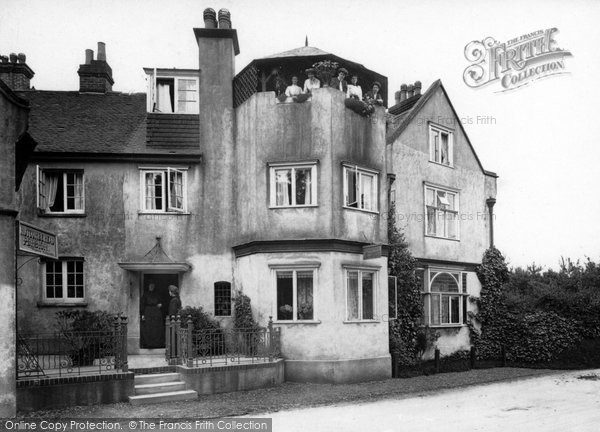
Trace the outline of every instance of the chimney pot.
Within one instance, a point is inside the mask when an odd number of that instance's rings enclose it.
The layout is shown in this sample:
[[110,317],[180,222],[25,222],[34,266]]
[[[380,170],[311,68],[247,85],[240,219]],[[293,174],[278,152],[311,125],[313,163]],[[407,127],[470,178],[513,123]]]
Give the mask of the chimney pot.
[[16,53],[10,53],[10,62],[13,63],[17,63],[17,61],[18,57]]
[[414,86],[411,84],[409,84],[407,88],[407,99],[411,98],[413,96],[414,90]]
[[94,58],[94,51],[91,49],[86,49],[85,52],[85,64],[91,64],[91,62]]
[[217,26],[216,13],[214,9],[210,8],[206,8],[203,13],[203,17],[205,26],[205,28],[217,28]]
[[106,62],[106,50],[105,43],[103,42],[98,42],[97,59],[98,61],[102,61]]
[[397,104],[402,101],[401,96],[401,91],[396,91],[395,94],[395,103]]
[[226,8],[225,10],[224,8],[219,10],[218,17],[218,24],[220,29],[230,29],[231,27],[231,22],[230,13]]
[[3,63],[8,63],[8,59],[9,60],[7,56],[1,55],[0,56],[0,62]]
[[18,55],[18,59],[19,63],[21,63],[25,64],[26,62],[26,55],[23,53],[19,53]]
[[420,81],[416,81],[414,84],[414,96],[419,95],[421,94],[422,84]]
[[407,88],[406,84],[402,84],[400,90],[400,102],[406,100],[407,96]]

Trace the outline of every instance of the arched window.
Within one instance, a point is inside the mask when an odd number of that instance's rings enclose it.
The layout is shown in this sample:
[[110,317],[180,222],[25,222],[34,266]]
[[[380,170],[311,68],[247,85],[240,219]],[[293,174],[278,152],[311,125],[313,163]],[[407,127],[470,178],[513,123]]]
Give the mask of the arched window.
[[425,322],[426,325],[440,326],[448,325],[446,326],[460,325],[466,323],[466,301],[467,297],[466,278],[466,273],[447,271],[441,271],[429,270],[429,283],[424,292]]

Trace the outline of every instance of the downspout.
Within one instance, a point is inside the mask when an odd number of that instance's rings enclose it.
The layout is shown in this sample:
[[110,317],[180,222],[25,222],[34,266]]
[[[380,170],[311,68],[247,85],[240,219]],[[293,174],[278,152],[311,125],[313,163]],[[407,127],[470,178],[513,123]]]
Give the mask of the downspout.
[[494,217],[493,208],[496,202],[495,198],[490,197],[486,200],[487,208],[488,206],[489,218],[489,230],[490,244],[490,248],[494,248],[494,228],[493,223]]

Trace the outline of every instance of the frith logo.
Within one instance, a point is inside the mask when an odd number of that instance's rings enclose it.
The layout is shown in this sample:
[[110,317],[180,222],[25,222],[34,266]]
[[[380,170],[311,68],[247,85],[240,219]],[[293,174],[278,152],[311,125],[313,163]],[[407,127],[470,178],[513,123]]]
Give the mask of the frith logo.
[[465,69],[463,76],[464,81],[469,87],[476,88],[499,81],[502,88],[498,92],[510,91],[524,86],[538,79],[560,74],[568,73],[565,69],[565,57],[572,56],[571,52],[557,47],[554,37],[558,31],[557,27],[544,30],[540,30],[512,39],[502,44],[490,36],[480,41],[473,41],[465,46],[465,57],[472,64]]

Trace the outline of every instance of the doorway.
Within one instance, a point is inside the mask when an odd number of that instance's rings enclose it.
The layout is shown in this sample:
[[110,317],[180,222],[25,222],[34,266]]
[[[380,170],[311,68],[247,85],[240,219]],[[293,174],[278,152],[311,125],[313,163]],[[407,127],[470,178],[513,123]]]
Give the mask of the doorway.
[[139,308],[140,314],[140,347],[146,349],[152,349],[165,348],[165,331],[164,322],[168,309],[170,297],[168,290],[169,285],[179,286],[179,274],[175,273],[150,273],[143,274]]

